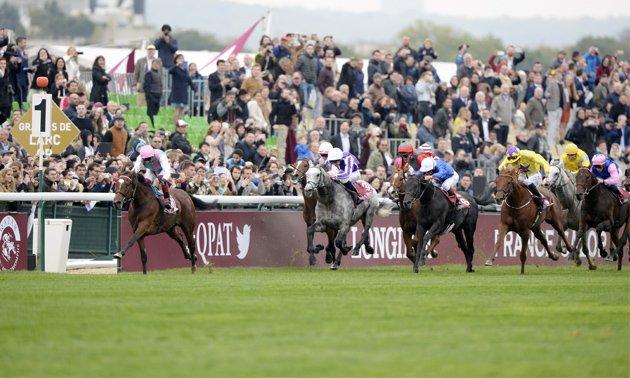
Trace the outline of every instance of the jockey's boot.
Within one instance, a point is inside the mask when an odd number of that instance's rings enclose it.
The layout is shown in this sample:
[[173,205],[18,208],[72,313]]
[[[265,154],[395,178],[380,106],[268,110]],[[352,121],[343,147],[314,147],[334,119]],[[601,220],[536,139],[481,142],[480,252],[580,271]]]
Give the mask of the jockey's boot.
[[615,186],[611,186],[611,188],[615,193],[616,194],[621,206],[622,206],[626,203],[628,203],[628,199],[626,199],[619,188],[620,187]]
[[164,196],[165,202],[165,211],[167,210],[171,210],[170,196],[169,187],[168,183],[162,182],[162,188]]
[[540,209],[540,211],[544,210],[545,208],[549,206],[549,202],[546,200],[542,200],[543,196],[542,195],[539,191],[537,187],[534,183],[530,183],[532,184],[529,184],[528,188],[532,193],[534,196],[534,200]]
[[456,210],[461,210],[464,208],[463,206],[456,195],[456,194],[453,188],[451,188],[448,190],[448,194],[455,197],[456,201]]
[[364,200],[356,188],[353,184],[353,183],[348,181],[342,184],[351,191],[355,193],[357,197],[357,202],[356,200],[355,206],[357,206],[363,202]]

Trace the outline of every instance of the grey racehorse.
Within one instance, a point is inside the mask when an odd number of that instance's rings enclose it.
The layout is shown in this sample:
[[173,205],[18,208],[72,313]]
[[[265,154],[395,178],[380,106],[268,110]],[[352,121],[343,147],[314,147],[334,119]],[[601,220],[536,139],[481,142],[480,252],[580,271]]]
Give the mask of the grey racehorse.
[[312,266],[316,263],[315,250],[313,243],[314,232],[324,232],[328,229],[332,229],[338,232],[334,243],[340,251],[331,267],[332,271],[338,269],[343,255],[347,254],[350,249],[346,244],[346,238],[351,226],[361,220],[363,224],[364,230],[359,241],[354,247],[352,255],[358,255],[361,246],[365,245],[367,253],[371,254],[375,251],[369,244],[369,231],[375,215],[380,216],[388,216],[395,205],[392,201],[386,198],[380,198],[375,194],[355,208],[352,197],[344,187],[328,176],[329,165],[325,164],[310,168],[306,174],[306,183],[304,190],[305,196],[311,196],[316,189],[318,196],[318,202],[315,209],[317,221],[308,228],[308,252],[310,256],[309,261]]
[[[577,231],[579,228],[581,213],[581,202],[576,198],[575,176],[564,168],[564,162],[560,161],[556,161],[550,167],[549,176],[550,188],[557,197],[566,213],[563,218],[563,225],[565,230],[570,229]],[[583,251],[587,258],[590,269],[594,269],[594,265],[589,253],[586,238],[583,237],[577,252],[569,252],[568,260],[575,260],[575,265],[580,267],[581,263],[580,252]],[[560,235],[557,238],[556,251],[563,253],[567,253],[566,246],[563,246]]]

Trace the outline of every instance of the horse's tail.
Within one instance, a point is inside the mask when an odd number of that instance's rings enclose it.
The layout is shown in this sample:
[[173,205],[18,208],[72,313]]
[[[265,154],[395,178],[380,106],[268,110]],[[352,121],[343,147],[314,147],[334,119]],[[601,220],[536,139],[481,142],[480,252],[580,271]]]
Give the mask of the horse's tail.
[[488,186],[481,195],[477,196],[472,196],[473,198],[477,203],[477,205],[481,205],[481,206],[493,204],[496,202],[492,196],[494,189]]
[[214,200],[210,203],[203,201],[199,198],[198,197],[187,192],[186,192],[191,199],[196,209],[201,210],[209,210],[213,208],[219,200]]
[[393,201],[387,198],[379,198],[378,200],[379,206],[375,214],[377,216],[384,217],[389,216],[395,205]]

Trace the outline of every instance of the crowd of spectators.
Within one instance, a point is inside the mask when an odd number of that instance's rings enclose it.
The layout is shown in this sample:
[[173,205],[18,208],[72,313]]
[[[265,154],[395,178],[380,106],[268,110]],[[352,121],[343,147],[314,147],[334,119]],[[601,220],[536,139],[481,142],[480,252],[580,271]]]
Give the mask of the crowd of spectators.
[[[160,106],[173,106],[176,129],[172,134],[162,129],[150,134],[147,122],[132,126],[125,121],[126,106],[107,99],[110,77],[105,70],[105,58],[99,55],[93,63],[91,93],[87,93],[85,83],[79,80],[78,49],[70,46],[66,56],[53,58],[44,47],[31,59],[24,36],[5,46],[0,61],[0,136],[1,168],[10,168],[15,176],[9,181],[7,171],[0,172],[0,190],[35,191],[37,164],[8,132],[24,114],[22,106],[33,93],[51,93],[56,103],[82,132],[61,156],[50,156],[44,163],[44,189],[54,191],[110,191],[112,181],[131,165],[137,154],[134,149],[139,139],[166,152],[174,171],[173,184],[192,193],[230,195],[295,195],[299,194],[284,169],[299,158],[318,158],[319,144],[325,141],[358,157],[364,177],[381,193],[397,154],[390,147],[389,139],[410,139],[428,145],[460,174],[462,190],[471,190],[472,177],[484,175],[491,181],[506,149],[513,145],[539,153],[549,160],[562,154],[565,141],[574,142],[590,156],[601,152],[617,162],[624,172],[630,161],[629,62],[619,58],[620,52],[600,52],[596,46],[570,54],[561,48],[551,62],[535,62],[531,68],[522,66],[526,51],[510,46],[487,57],[474,57],[465,44],[458,48],[456,75],[441,79],[432,63],[438,58],[440,47],[428,39],[413,42],[405,36],[396,50],[374,50],[369,60],[351,56],[342,66],[336,62],[343,53],[332,36],[289,34],[276,38],[262,36],[257,53],[243,57],[243,66],[234,55],[216,61],[216,71],[204,79],[198,72],[196,63],[186,63],[170,26],[164,25],[158,38],[147,49],[146,57],[137,60],[133,80],[138,94],[136,106],[146,106],[150,117],[157,115]],[[200,146],[191,146],[186,136],[188,124],[180,117],[185,111],[208,120],[208,130]],[[170,75],[173,81],[169,98],[164,98],[163,76]],[[38,87],[35,80],[42,75],[50,78],[48,87]],[[267,138],[277,136],[277,146],[268,148]],[[10,111],[15,101],[21,110]]]

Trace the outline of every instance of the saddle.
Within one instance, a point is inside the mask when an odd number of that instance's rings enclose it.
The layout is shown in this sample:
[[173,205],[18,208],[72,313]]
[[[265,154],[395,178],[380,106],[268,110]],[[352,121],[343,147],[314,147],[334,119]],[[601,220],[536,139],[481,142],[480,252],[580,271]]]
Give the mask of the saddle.
[[608,189],[612,191],[613,194],[617,197],[619,201],[622,201],[630,198],[630,192],[629,192],[624,188],[620,186],[618,186],[618,188],[621,193],[622,194],[619,194],[615,192],[609,187],[607,187]]
[[449,201],[453,207],[455,207],[458,199],[463,208],[467,209],[470,208],[470,202],[458,192],[457,193],[456,191],[454,196],[451,195],[447,192],[440,188],[441,191]]
[[[353,182],[354,186],[365,201],[366,201],[375,193],[374,189],[371,185],[366,182],[362,180],[357,180],[359,181]],[[358,205],[358,197],[356,193],[350,190],[342,184],[343,183],[338,182],[351,196],[354,202],[354,206]]]
[[[523,186],[529,192],[531,196],[535,198],[540,198],[530,191],[527,186],[522,183],[521,182],[521,186]],[[540,195],[541,203],[549,199],[541,192],[540,191],[541,197]],[[554,204],[549,201],[549,206],[551,206]]]
[[166,200],[163,195],[163,193],[158,190],[154,186],[150,184],[150,186],[152,189],[157,200],[160,205],[164,210],[165,213],[170,214],[174,213],[179,209],[176,207],[176,203],[173,196],[170,196],[169,198],[171,206],[171,210],[165,209],[165,204]]

